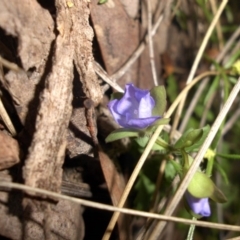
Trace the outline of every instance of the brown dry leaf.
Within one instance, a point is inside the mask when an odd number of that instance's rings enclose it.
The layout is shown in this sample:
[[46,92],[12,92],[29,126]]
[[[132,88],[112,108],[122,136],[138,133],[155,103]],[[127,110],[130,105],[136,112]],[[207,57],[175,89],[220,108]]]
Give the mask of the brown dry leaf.
[[117,169],[113,162],[105,153],[100,150],[99,152],[99,156],[101,165],[104,172],[105,179],[112,198],[113,205],[117,206],[118,203],[121,197],[125,187],[125,182],[123,176]]
[[[87,126],[93,142],[95,146],[95,155],[99,160],[104,178],[111,198],[113,205],[117,206],[119,202],[125,187],[125,181],[122,172],[117,167],[114,161],[108,157],[108,155],[103,152],[99,144],[97,136],[96,115],[93,105],[92,101],[88,99],[84,103],[86,108],[86,112]],[[127,239],[128,233],[128,227],[126,219],[129,219],[125,216],[123,216],[118,220],[119,239],[123,240]],[[105,121],[104,125],[107,130],[110,130],[109,121],[107,124]]]
[[[3,86],[8,90],[15,101],[18,105],[19,115],[23,123],[24,123],[26,115],[28,111],[27,106],[34,97],[36,88],[45,70],[46,61],[47,61],[54,35],[53,31],[54,25],[52,18],[48,11],[44,9],[35,1],[24,1],[4,0],[1,1],[0,16],[0,27],[8,34],[17,38],[18,49],[13,49],[18,52],[17,56],[13,56],[15,60],[19,57],[23,69],[27,72],[22,72],[8,71],[2,80],[3,82]],[[11,44],[5,47],[12,47]],[[10,51],[11,49],[6,49]]]
[[[100,162],[104,175],[107,186],[114,206],[117,206],[119,202],[123,192],[125,188],[125,181],[121,172],[118,171],[115,164],[114,163],[105,153],[100,150],[99,152],[99,156]],[[123,240],[128,239],[129,232],[129,216],[123,215],[122,214],[118,221],[119,237],[119,239]]]
[[0,131],[0,141],[1,145],[0,150],[0,170],[2,170],[10,167],[16,164],[20,161],[19,156],[19,149],[18,142],[5,133],[4,132]]
[[[93,24],[98,43],[100,47],[101,52],[107,72],[111,75],[117,71],[128,59],[137,47],[139,40],[139,30],[138,22],[130,18],[127,14],[119,0],[112,1],[112,4],[110,8],[108,4],[99,5],[97,0],[93,0],[90,5],[91,9],[91,17]],[[136,62],[118,82],[122,86],[129,82],[135,82],[137,77],[137,64]]]
[[139,6],[139,0],[120,0],[123,5],[126,12],[127,12],[128,16],[132,18],[136,18],[140,9]]
[[[107,154],[103,152],[100,147],[98,154],[101,166],[103,173],[113,205],[117,206],[120,200],[126,185],[125,180],[122,173],[120,168],[116,161],[110,158]],[[119,127],[113,118],[105,107],[101,106],[99,110],[99,114],[97,122],[99,132],[101,136],[104,140],[108,134]],[[118,220],[118,227],[119,239],[123,240],[128,239],[129,234],[130,218],[128,215],[124,215],[122,214]],[[114,154],[120,154],[120,148],[121,143],[115,142],[110,145],[113,150],[115,144],[119,146],[114,149],[117,149]],[[123,143],[122,148],[125,148],[124,151],[126,151],[126,147]]]
[[3,0],[1,3],[1,7],[0,11],[1,19],[0,25],[8,34],[19,37],[19,46],[18,48],[19,54],[23,68],[27,71],[29,68],[34,67],[40,68],[48,54],[49,47],[49,41],[52,41],[54,37],[53,30],[53,21],[48,11],[44,9],[35,1],[20,1],[8,0],[10,1]]

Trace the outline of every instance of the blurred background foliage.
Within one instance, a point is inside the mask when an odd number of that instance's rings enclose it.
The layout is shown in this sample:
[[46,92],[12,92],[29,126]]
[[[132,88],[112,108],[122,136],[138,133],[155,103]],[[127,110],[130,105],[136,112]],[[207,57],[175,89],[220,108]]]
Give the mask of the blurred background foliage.
[[[226,45],[232,35],[239,30],[239,16],[240,5],[238,1],[229,1],[220,19],[218,27],[214,31],[210,39],[203,57],[200,63],[197,74],[203,73],[211,68],[214,68],[221,73],[216,76],[210,77],[203,89],[185,127],[185,131],[191,128],[198,128],[207,125],[212,125],[222,106],[228,97],[230,91],[238,79],[238,74],[233,73],[232,69],[234,65],[239,58],[240,52],[239,35],[233,42],[229,50],[223,57],[222,61],[216,63],[216,58]],[[227,196],[228,202],[223,204],[218,204],[211,201],[212,216],[205,220],[239,225],[240,212],[239,203],[240,165],[239,138],[240,134],[239,107],[239,98],[237,98],[225,120],[212,145],[212,150],[215,152],[212,178],[216,184],[224,193]],[[167,198],[172,195],[177,185],[172,184],[177,173],[168,156],[159,151],[154,151],[148,158],[139,176],[131,195],[132,203],[133,208],[147,211],[151,208],[158,175],[160,170],[161,164],[165,161],[165,169],[162,173],[162,179],[158,193],[159,201],[168,201]],[[209,25],[215,16],[212,6],[213,3],[219,5],[220,1],[195,0],[197,1],[176,1],[172,10],[176,13],[173,17],[173,22],[179,29],[179,31],[186,33],[191,44],[193,55],[197,55],[196,54]],[[184,86],[186,80],[186,76],[192,63],[191,54],[187,53],[182,55],[183,61],[189,63],[188,68],[182,69],[181,63],[178,67],[177,62],[168,61],[164,67],[164,81],[166,84],[168,107],[174,101]],[[216,230],[197,228],[193,239],[204,239],[208,240],[217,239],[225,239],[236,236],[232,233]],[[144,149],[134,139],[131,143],[130,152],[127,153],[127,165],[131,169],[139,158]],[[168,235],[172,237],[167,239],[185,239],[189,228],[180,224],[176,224],[177,232]],[[181,119],[180,124],[185,119],[187,110],[199,89],[200,82],[189,93]],[[191,215],[184,209],[184,201],[178,205],[177,215],[182,217],[191,218]],[[165,131],[163,138],[168,141],[168,135]],[[202,165],[206,165],[207,158],[203,160]],[[188,3],[188,7],[183,6]],[[126,167],[126,162],[122,163]]]

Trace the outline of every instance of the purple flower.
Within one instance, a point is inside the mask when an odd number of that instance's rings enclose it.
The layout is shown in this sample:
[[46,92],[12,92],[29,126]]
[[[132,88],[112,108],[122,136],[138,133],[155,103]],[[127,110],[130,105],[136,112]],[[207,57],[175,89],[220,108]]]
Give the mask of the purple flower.
[[209,217],[211,215],[211,211],[208,198],[196,198],[194,197],[187,191],[185,195],[188,203],[190,207],[195,214],[201,215],[205,217]]
[[137,88],[132,84],[127,84],[125,87],[125,92],[122,98],[119,100],[116,99],[109,102],[108,107],[112,114],[116,122],[121,126],[127,128],[131,128],[142,129],[147,127],[154,123],[154,122],[162,117],[158,116],[152,116],[152,110],[155,105],[155,100],[151,96],[149,90],[144,90]]

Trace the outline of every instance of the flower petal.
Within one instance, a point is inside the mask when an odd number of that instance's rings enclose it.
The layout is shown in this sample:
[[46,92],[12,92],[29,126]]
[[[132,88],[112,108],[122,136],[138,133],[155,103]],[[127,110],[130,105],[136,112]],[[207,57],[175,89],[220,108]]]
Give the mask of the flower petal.
[[152,110],[155,104],[155,103],[154,99],[150,96],[150,93],[149,93],[143,97],[140,101],[139,103],[138,116],[140,118],[147,118],[152,116]]
[[186,198],[189,205],[193,212],[196,214],[203,215],[201,216],[207,217],[211,215],[211,211],[209,203],[209,199],[207,198],[197,198],[193,197],[187,190],[186,194]]
[[116,106],[116,110],[119,114],[123,115],[127,115],[125,114],[128,113],[133,117],[131,118],[137,117],[137,113],[139,104],[136,99],[135,96],[134,88],[133,84],[127,84],[125,87],[125,92],[123,96],[118,102]]
[[151,117],[147,118],[142,118],[134,119],[130,119],[127,123],[128,126],[126,127],[141,129],[145,128],[149,126],[155,122],[157,120],[161,118],[159,117]]
[[118,100],[116,99],[114,100],[113,100],[108,103],[108,107],[112,114],[116,122],[121,126],[125,127],[127,126],[126,119],[125,117],[120,114],[117,113],[116,108],[117,103],[118,105]]
[[149,94],[149,90],[143,90],[138,88],[133,85],[132,84],[132,88],[134,91],[136,100],[139,102],[140,100],[148,94]]

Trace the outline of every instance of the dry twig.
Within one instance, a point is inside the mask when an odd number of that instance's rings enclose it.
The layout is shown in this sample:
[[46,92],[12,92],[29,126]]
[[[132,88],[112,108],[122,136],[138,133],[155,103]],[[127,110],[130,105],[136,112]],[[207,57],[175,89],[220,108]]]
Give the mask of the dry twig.
[[149,54],[151,67],[153,80],[155,86],[158,86],[158,82],[156,69],[154,57],[153,39],[151,38],[153,37],[151,33],[152,31],[152,13],[151,0],[147,0],[148,24],[148,31],[149,49]]
[[109,211],[116,211],[127,214],[149,218],[150,218],[167,221],[177,222],[190,225],[190,224],[194,224],[197,226],[211,228],[219,229],[223,230],[236,231],[240,232],[240,227],[238,226],[224,224],[212,223],[201,221],[196,221],[182,218],[166,216],[164,215],[151,213],[140,211],[130,209],[122,208],[115,207],[104,204],[81,199],[79,198],[75,198],[53,192],[47,190],[31,187],[21,184],[8,182],[0,181],[0,187],[3,187],[6,191],[6,188],[9,188],[21,190],[27,192],[32,192],[30,193],[37,195],[35,194],[41,195],[45,198],[47,196],[56,199],[61,199],[69,201],[86,206],[95,208],[99,209],[103,209]]

